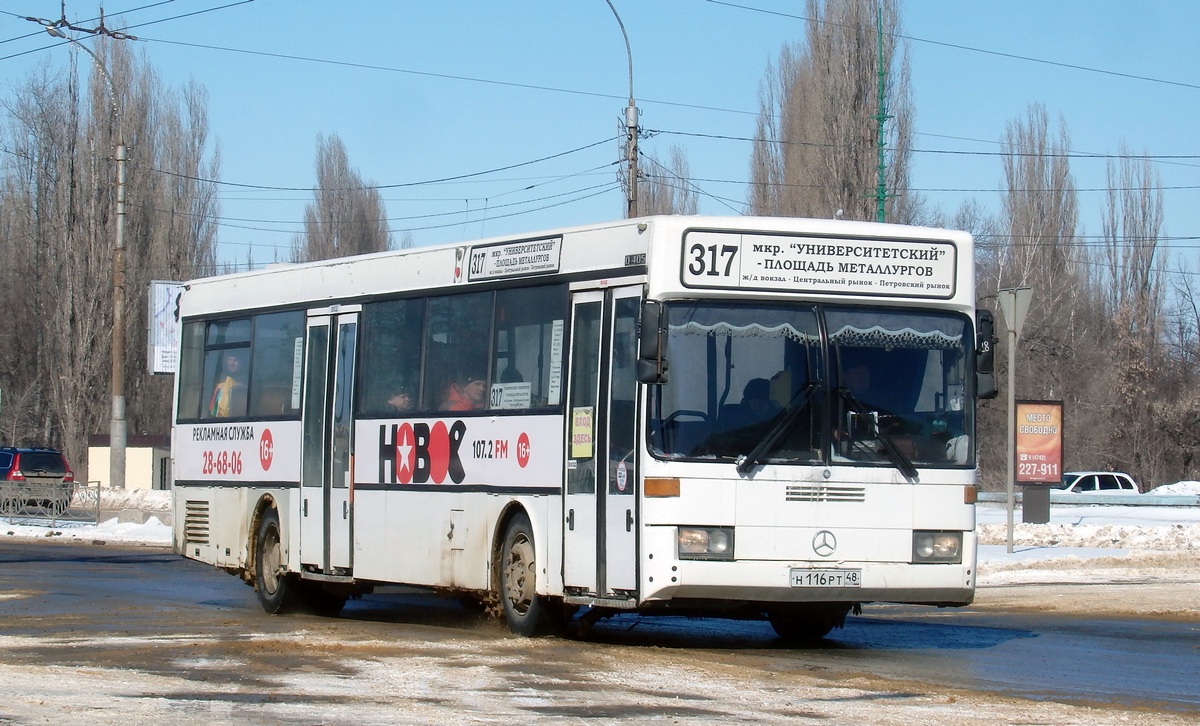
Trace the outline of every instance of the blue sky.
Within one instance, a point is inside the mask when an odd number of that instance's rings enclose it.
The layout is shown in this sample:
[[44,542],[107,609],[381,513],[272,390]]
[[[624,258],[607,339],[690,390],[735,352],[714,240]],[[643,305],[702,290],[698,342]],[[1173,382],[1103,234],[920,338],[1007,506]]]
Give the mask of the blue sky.
[[[317,136],[337,133],[362,178],[380,185],[397,239],[408,229],[419,246],[594,222],[623,216],[625,199],[616,179],[619,124],[629,93],[628,64],[619,27],[605,0],[498,2],[320,2],[316,0],[108,0],[104,12],[141,39],[134,42],[170,87],[194,79],[209,90],[210,130],[222,156],[220,259],[259,264],[285,258],[311,192],[241,187],[311,188]],[[1115,154],[1124,140],[1136,154],[1200,155],[1194,132],[1200,113],[1200,51],[1193,37],[1200,24],[1200,2],[907,0],[903,10],[903,33],[909,37],[916,122],[912,185],[949,213],[968,197],[998,211],[1002,173],[997,151],[1007,124],[1024,117],[1030,103],[1043,103],[1055,125],[1062,117],[1077,153]],[[742,212],[759,86],[767,65],[785,44],[803,38],[804,2],[775,0],[613,0],[628,33],[633,55],[634,92],[644,129],[657,131],[640,148],[665,160],[673,143],[682,147],[702,191],[701,213]],[[15,14],[58,19],[60,0],[7,0],[0,16],[0,68],[5,94],[39,64],[66,65],[70,50]],[[1200,235],[1200,156],[1155,162],[1165,188],[1165,233],[1175,251],[1194,266]],[[1071,164],[1080,192],[1082,233],[1099,234],[1105,194],[1105,159],[1073,158]],[[67,20],[93,26],[98,0],[67,0]]]

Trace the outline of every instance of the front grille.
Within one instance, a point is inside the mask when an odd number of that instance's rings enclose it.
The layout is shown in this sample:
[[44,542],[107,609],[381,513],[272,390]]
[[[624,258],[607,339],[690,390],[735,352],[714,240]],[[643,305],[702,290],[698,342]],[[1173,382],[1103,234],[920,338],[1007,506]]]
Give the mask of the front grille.
[[786,501],[793,502],[839,502],[860,503],[865,501],[866,492],[864,487],[819,485],[788,485],[786,491]]
[[186,542],[200,544],[209,544],[210,502],[199,500],[187,500],[185,504],[184,534]]

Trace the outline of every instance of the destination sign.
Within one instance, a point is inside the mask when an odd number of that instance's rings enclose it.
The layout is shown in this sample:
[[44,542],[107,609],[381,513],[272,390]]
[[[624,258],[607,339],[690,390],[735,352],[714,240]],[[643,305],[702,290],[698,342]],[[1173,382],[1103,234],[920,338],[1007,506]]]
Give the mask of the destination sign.
[[792,236],[750,233],[693,231],[686,235],[683,246],[682,283],[689,287],[731,288],[844,294],[942,298],[952,298],[956,289],[957,248],[953,242],[942,240],[858,239]]

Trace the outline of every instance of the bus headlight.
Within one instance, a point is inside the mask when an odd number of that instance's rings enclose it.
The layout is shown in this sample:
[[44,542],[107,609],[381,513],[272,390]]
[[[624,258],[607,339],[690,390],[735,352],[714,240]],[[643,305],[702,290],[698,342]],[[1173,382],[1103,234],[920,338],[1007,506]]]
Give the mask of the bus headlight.
[[679,527],[677,542],[679,559],[710,560],[733,560],[733,528],[709,527]]
[[918,531],[913,531],[913,563],[962,563],[962,532]]

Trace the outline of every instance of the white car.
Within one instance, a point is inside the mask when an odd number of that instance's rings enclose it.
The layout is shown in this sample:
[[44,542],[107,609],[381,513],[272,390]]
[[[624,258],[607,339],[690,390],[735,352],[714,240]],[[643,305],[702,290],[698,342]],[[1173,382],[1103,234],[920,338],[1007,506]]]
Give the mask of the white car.
[[1118,472],[1069,472],[1064,474],[1062,483],[1058,488],[1063,491],[1074,493],[1091,494],[1140,494],[1139,488],[1130,475]]

